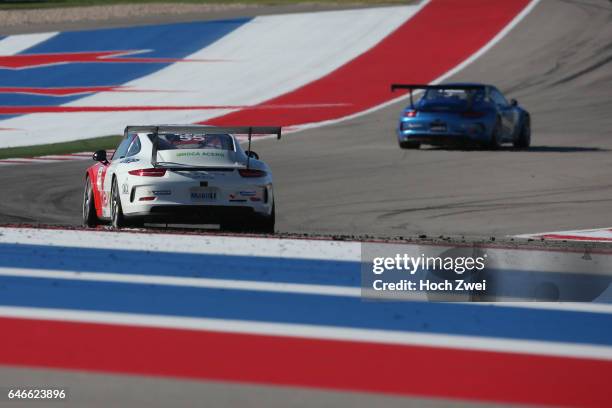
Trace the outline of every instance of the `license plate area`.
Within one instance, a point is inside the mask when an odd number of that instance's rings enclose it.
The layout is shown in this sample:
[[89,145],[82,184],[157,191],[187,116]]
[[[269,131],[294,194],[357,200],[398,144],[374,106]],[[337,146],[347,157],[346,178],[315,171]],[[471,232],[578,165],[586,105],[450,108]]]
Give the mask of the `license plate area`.
[[433,132],[445,132],[447,131],[447,127],[446,123],[442,122],[432,122],[430,125],[430,130]]
[[192,202],[213,202],[217,201],[218,195],[218,190],[215,188],[198,187],[190,188],[190,196]]

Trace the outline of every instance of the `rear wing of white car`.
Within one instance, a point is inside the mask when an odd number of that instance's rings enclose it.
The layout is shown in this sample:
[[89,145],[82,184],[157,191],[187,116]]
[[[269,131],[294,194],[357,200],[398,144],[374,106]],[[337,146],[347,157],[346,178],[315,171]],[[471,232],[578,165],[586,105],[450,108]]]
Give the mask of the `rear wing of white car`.
[[[220,127],[200,125],[160,125],[158,126],[127,126],[124,131],[125,137],[130,133],[146,133],[150,135],[153,146],[151,154],[151,162],[154,168],[157,166],[157,153],[159,141],[158,134],[196,134],[200,135],[211,134],[239,134],[248,135],[248,149],[250,152],[251,146],[251,142],[253,134],[262,135],[276,135],[278,141],[281,137],[281,127],[265,126]],[[247,168],[249,167],[250,159],[250,155],[247,155]]]
[[[395,92],[397,90],[408,90],[410,95],[410,100],[411,106],[414,110],[413,94],[414,90],[466,90],[464,91],[473,90],[486,90],[486,85],[476,85],[468,84],[464,85],[458,84],[452,84],[446,85],[442,84],[438,85],[412,84],[391,84],[391,92]],[[471,107],[471,97],[469,103]]]

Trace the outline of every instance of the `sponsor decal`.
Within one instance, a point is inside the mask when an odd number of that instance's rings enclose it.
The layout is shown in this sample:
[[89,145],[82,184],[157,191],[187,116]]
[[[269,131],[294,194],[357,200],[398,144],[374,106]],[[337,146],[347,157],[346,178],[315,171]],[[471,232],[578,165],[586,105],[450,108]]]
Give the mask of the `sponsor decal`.
[[104,167],[100,165],[98,166],[97,173],[96,182],[98,191],[102,191],[103,181],[104,173],[103,175]]
[[184,152],[178,153],[177,152],[176,157],[225,157],[225,153],[221,152],[210,152],[204,151],[202,152]]
[[229,194],[229,201],[232,202],[245,202],[248,200],[239,198],[236,194]]
[[120,163],[124,164],[136,162],[139,162],[140,160],[136,158],[128,158],[121,160]]
[[[108,194],[106,192],[102,192],[102,196],[103,206],[106,210],[107,209],[109,202],[108,198]],[[104,214],[107,215],[105,214],[109,211],[105,211]]]
[[151,191],[151,194],[159,196],[160,195],[171,195],[171,191],[169,190],[155,190]]
[[122,194],[128,194],[129,190],[128,185],[127,183],[123,183],[122,186]]
[[208,173],[204,172],[193,172],[189,175],[192,177],[198,179],[208,179],[206,180],[214,179],[214,176]]
[[256,195],[256,191],[240,191],[240,196],[247,197],[251,197]]

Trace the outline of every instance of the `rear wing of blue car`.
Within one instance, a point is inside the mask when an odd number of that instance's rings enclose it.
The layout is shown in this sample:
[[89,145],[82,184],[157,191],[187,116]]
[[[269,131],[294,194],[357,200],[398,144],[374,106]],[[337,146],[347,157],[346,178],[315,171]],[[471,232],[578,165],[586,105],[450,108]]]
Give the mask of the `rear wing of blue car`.
[[[281,138],[282,128],[273,126],[248,126],[237,127],[233,126],[227,127],[221,127],[198,125],[161,125],[159,126],[127,126],[124,131],[125,137],[130,133],[146,133],[150,135],[153,146],[151,154],[151,162],[154,168],[157,166],[157,154],[159,143],[159,134],[196,134],[200,135],[209,134],[239,134],[248,135],[248,149],[250,152],[251,146],[252,134],[265,135],[276,135],[278,141]],[[250,159],[250,155],[247,155],[247,168],[249,168]]]
[[[397,90],[408,90],[410,94],[410,99],[411,107],[414,108],[414,104],[413,95],[414,90],[480,90],[484,90],[486,85],[465,85],[455,84],[443,85],[445,84],[437,85],[415,84],[391,84],[391,92],[395,92]],[[470,107],[471,105],[471,97],[470,99]]]

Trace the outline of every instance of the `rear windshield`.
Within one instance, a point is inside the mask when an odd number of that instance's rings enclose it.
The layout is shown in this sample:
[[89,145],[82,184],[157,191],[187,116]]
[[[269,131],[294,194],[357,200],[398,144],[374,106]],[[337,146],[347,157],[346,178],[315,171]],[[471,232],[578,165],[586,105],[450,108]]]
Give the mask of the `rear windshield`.
[[471,89],[467,90],[461,89],[429,89],[423,97],[423,101],[427,102],[444,103],[444,102],[452,104],[467,102],[469,97],[473,97],[473,103],[483,102],[485,96],[484,89]]
[[233,138],[227,134],[158,134],[158,151],[164,150],[185,149],[207,149],[228,150],[233,151],[234,149]]

